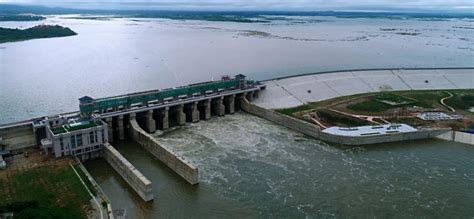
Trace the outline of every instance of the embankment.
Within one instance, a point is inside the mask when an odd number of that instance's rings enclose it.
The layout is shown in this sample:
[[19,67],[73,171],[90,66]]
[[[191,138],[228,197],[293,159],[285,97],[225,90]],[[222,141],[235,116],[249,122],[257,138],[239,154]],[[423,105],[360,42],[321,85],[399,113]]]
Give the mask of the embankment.
[[119,174],[135,191],[144,201],[150,201],[154,198],[152,190],[152,182],[149,180],[126,159],[111,145],[109,143],[105,143],[103,151],[103,156],[106,160]]
[[345,145],[364,145],[411,140],[431,138],[449,131],[451,129],[424,129],[413,132],[395,133],[384,135],[358,136],[350,136],[334,135],[322,132],[319,127],[310,123],[279,113],[275,111],[266,109],[248,102],[246,98],[241,98],[241,107],[243,111],[260,117],[276,123],[314,138],[333,143]]
[[193,185],[199,183],[198,174],[198,169],[182,158],[177,155],[172,151],[159,142],[156,138],[145,132],[138,124],[135,118],[132,117],[130,120],[130,128],[128,129],[133,140],[137,142],[149,152],[183,178],[191,184]]
[[425,90],[474,89],[474,80],[471,78],[474,73],[474,68],[436,68],[426,69],[384,69],[362,70],[352,70],[333,72],[325,72],[310,74],[299,75],[265,81],[266,89],[259,94],[259,98],[255,99],[254,104],[269,109],[290,108],[312,102],[317,102],[342,96],[347,96],[356,94],[389,91],[416,90]]
[[22,150],[26,148],[33,147],[37,145],[37,140],[34,132],[31,123],[24,124],[20,124],[15,126],[11,126],[5,127],[0,128],[0,138],[2,139],[1,144],[4,145],[6,150],[10,150],[14,153]]
[[447,132],[436,137],[436,138],[444,140],[462,143],[467,144],[474,145],[474,134],[467,133],[456,131],[449,131],[451,132]]

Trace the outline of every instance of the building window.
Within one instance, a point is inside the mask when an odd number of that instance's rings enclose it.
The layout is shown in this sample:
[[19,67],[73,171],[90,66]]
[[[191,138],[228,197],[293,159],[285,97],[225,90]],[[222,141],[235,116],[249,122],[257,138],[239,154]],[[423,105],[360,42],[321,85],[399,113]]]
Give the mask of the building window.
[[101,131],[102,143],[106,142],[105,141],[105,137],[104,134],[105,130],[103,130]]
[[63,139],[61,136],[59,140],[60,142],[60,146],[61,150],[64,150],[64,146]]
[[95,142],[98,142],[98,139],[97,130],[95,130],[94,133]]
[[71,148],[75,148],[76,146],[76,137],[77,136],[73,135],[71,137]]
[[94,132],[91,131],[89,134],[89,140],[90,144],[93,144],[94,142]]
[[76,136],[77,140],[77,145],[78,147],[83,145],[82,138],[82,134],[79,134]]

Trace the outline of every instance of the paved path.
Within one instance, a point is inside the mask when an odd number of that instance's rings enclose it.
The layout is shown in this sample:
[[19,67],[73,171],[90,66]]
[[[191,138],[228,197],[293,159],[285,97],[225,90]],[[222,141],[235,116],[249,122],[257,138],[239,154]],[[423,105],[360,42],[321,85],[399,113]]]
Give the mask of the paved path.
[[447,97],[442,98],[440,101],[441,104],[446,107],[453,112],[455,112],[454,108],[451,107],[444,102],[444,101],[453,97],[453,94],[450,92],[445,92],[449,94],[449,96]]

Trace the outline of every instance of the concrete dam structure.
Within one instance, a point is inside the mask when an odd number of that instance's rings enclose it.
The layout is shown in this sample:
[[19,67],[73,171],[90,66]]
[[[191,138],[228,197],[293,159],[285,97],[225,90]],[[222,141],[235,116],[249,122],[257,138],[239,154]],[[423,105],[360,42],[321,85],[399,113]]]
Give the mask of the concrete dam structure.
[[268,80],[263,82],[266,86],[266,91],[261,94],[259,98],[254,101],[254,104],[267,109],[277,109],[294,107],[311,102],[316,102],[343,96],[347,96],[356,94],[386,91],[421,90],[460,89],[474,89],[474,68],[451,68],[447,69],[437,68],[431,69],[388,69],[366,70],[355,70],[328,72],[298,75],[294,76]]
[[149,91],[96,99],[86,96],[80,98],[79,112],[75,112],[43,117],[11,124],[0,126],[1,143],[3,148],[14,153],[20,152],[26,148],[38,146],[47,154],[52,153],[57,157],[70,156],[76,156],[82,161],[102,156],[119,174],[144,201],[153,201],[152,183],[117,151],[111,143],[115,141],[130,138],[134,140],[151,154],[192,185],[199,184],[198,169],[161,143],[149,133],[154,133],[157,129],[166,130],[172,127],[184,125],[188,122],[196,122],[209,119],[213,116],[222,116],[233,113],[240,108],[241,99],[245,98],[250,99],[257,97],[259,92],[266,86],[258,82],[246,80],[244,75],[238,75],[234,78],[224,77],[219,81],[207,82],[169,89]]
[[166,130],[170,128],[209,119],[213,116],[223,116],[239,110],[261,117],[309,136],[329,142],[347,145],[360,145],[429,138],[437,136],[450,131],[450,129],[423,129],[404,132],[370,136],[340,136],[325,132],[319,127],[311,123],[278,113],[272,109],[295,107],[309,102],[314,102],[354,94],[398,90],[456,89],[474,89],[474,67],[462,69],[406,69],[360,70],[303,75],[276,79],[260,82],[246,80],[244,75],[238,75],[234,78],[226,77],[219,81],[207,82],[169,89],[148,91],[104,98],[94,98],[87,96],[80,98],[79,111],[50,116],[46,116],[29,120],[0,126],[0,147],[15,154],[27,148],[39,146],[46,153],[53,153],[57,157],[73,155],[84,161],[102,155],[108,162],[145,202],[153,200],[152,183],[118,152],[113,147],[113,142],[127,138],[132,139],[190,184],[194,185],[199,183],[199,169],[174,152],[150,134],[158,130]]

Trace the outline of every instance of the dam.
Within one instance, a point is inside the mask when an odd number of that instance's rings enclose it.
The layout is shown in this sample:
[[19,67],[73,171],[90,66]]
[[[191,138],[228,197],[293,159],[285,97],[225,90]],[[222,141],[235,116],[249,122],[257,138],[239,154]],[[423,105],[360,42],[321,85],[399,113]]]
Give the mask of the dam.
[[160,140],[153,137],[150,133],[204,120],[208,120],[213,116],[223,116],[241,110],[294,130],[316,139],[344,145],[360,145],[430,138],[446,133],[449,129],[432,128],[416,130],[408,128],[406,132],[368,136],[341,136],[325,132],[318,126],[275,112],[271,109],[286,108],[331,98],[362,93],[403,90],[450,89],[473,89],[474,85],[471,76],[474,72],[472,68],[464,69],[401,69],[354,71],[313,74],[287,78],[282,78],[260,82],[248,80],[242,75],[238,75],[233,78],[225,77],[220,81],[208,82],[169,89],[142,92],[103,98],[81,97],[79,105],[80,111],[44,117],[0,126],[0,137],[2,146],[13,153],[18,152],[25,148],[39,146],[46,153],[54,153],[56,157],[73,155],[85,160],[101,156],[110,164],[144,201],[153,201],[152,182],[113,147],[114,142],[129,138],[136,142],[145,150],[190,184],[194,185],[199,183],[199,169],[184,157],[176,153]]

